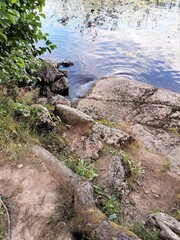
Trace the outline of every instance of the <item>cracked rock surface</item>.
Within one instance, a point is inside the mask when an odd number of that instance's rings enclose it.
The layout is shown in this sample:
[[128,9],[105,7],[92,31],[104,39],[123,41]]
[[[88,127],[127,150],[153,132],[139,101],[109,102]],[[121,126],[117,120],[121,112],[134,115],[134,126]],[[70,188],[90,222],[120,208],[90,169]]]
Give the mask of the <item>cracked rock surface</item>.
[[113,78],[106,78],[98,81],[90,93],[79,101],[77,108],[87,113],[93,117],[98,118],[105,118],[115,122],[122,121],[132,122],[154,127],[160,127],[166,129],[174,127],[180,128],[180,95],[169,91],[165,90],[158,89],[152,86],[132,80]]
[[99,159],[99,152],[105,145],[116,147],[124,147],[129,144],[134,140],[129,134],[116,128],[111,128],[106,126],[102,124],[94,124],[92,128],[91,133],[87,136],[78,136],[75,138],[73,140],[69,145],[67,149],[76,154],[87,161],[95,160]]
[[170,169],[171,173],[179,174],[180,170],[180,115],[180,94],[174,93],[167,90],[159,89],[149,85],[133,80],[114,78],[103,78],[97,82],[91,91],[84,97],[80,99],[77,105],[78,109],[85,112],[95,119],[107,119],[114,122],[121,123],[131,123],[133,127],[130,134],[134,134],[134,138],[143,143],[151,151],[162,155],[170,161]]

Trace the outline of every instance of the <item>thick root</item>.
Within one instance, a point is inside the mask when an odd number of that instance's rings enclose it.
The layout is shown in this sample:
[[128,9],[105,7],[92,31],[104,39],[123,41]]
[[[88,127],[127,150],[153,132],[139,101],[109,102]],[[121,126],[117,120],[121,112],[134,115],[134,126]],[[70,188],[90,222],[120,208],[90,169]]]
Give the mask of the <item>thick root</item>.
[[91,237],[92,239],[96,240],[138,240],[139,238],[132,233],[128,231],[121,226],[114,223],[108,220],[106,216],[95,206],[93,195],[93,189],[90,183],[84,180],[69,169],[61,162],[56,159],[52,154],[43,148],[38,146],[33,146],[33,152],[38,158],[42,159],[50,173],[58,180],[61,186],[65,187],[72,197],[74,204],[73,208],[74,208],[75,217],[70,221],[69,225],[73,233],[84,233]]

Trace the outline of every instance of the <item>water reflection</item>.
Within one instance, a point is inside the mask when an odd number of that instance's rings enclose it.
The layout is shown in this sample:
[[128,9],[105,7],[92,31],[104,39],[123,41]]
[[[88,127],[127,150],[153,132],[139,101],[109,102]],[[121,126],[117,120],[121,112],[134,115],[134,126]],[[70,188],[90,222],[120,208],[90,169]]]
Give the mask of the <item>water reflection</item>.
[[48,18],[43,23],[43,31],[50,33],[50,38],[58,47],[53,53],[52,57],[58,60],[67,59],[72,61],[76,64],[70,68],[70,83],[71,85],[70,92],[72,99],[76,95],[83,94],[92,84],[98,78],[108,76],[122,76],[131,79],[136,79],[159,87],[163,87],[180,93],[180,42],[179,28],[180,30],[179,15],[180,1],[155,1],[95,0],[91,1],[79,0],[46,0],[46,6],[44,10]]

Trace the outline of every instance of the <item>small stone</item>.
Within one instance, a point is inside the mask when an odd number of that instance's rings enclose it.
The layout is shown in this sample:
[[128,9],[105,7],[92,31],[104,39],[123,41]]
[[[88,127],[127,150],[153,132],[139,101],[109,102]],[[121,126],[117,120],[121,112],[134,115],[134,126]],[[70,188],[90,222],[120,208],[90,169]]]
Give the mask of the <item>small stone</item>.
[[159,200],[160,196],[161,195],[157,194],[152,195],[155,197],[153,198],[158,198]]
[[18,164],[17,167],[19,169],[21,169],[23,166],[23,164]]

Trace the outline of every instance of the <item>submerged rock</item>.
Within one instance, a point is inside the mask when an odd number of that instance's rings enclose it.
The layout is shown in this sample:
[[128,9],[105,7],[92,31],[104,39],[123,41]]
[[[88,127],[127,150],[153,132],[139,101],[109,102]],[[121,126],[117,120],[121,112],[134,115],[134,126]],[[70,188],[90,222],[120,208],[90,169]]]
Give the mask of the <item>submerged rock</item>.
[[74,63],[71,61],[64,61],[60,63],[57,65],[59,66],[67,67],[74,66]]

